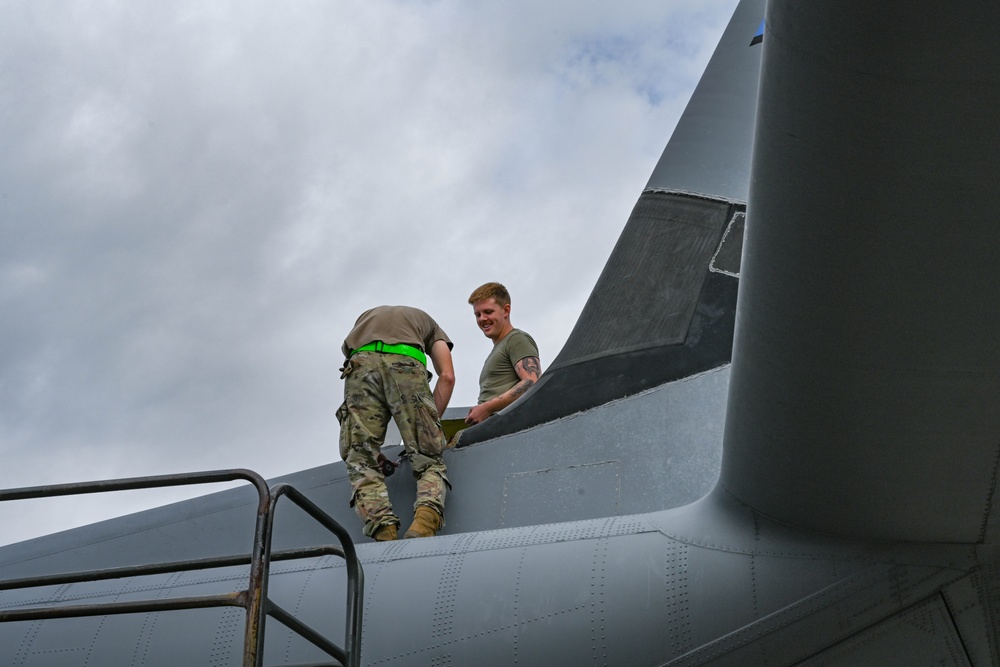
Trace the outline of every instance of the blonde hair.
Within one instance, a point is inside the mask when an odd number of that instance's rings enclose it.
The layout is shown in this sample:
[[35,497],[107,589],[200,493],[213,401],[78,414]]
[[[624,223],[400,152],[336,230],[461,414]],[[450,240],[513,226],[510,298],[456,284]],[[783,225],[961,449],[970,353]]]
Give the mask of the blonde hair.
[[510,295],[506,288],[501,284],[496,282],[489,282],[474,290],[469,299],[469,304],[473,304],[491,299],[494,299],[498,305],[502,307],[511,303]]

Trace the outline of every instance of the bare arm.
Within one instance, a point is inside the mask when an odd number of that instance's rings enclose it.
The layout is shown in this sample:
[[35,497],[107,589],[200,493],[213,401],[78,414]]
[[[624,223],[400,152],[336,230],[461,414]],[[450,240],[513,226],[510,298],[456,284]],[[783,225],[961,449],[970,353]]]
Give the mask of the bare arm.
[[519,382],[502,394],[473,407],[470,411],[465,421],[469,424],[475,424],[480,422],[495,413],[503,409],[515,401],[537,382],[541,372],[539,357],[530,356],[519,360],[514,367],[515,371],[520,379]]
[[434,401],[439,413],[439,417],[443,415],[452,395],[455,383],[455,377],[451,353],[447,343],[442,340],[437,340],[433,344],[429,352],[437,378],[433,392]]

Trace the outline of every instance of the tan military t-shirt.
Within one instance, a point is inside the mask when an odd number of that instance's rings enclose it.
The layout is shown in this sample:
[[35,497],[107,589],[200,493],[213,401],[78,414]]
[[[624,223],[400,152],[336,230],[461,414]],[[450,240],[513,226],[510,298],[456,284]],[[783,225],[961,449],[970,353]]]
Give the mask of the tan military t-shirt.
[[342,350],[346,358],[353,351],[373,341],[381,341],[387,344],[405,344],[418,347],[427,354],[436,340],[444,340],[448,345],[449,349],[453,349],[453,344],[437,323],[425,312],[416,308],[405,306],[378,306],[362,313],[343,343]]

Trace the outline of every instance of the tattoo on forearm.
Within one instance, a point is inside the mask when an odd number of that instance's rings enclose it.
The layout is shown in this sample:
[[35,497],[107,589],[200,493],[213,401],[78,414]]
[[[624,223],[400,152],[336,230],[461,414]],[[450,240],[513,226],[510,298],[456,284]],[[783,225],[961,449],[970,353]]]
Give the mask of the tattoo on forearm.
[[525,379],[520,382],[511,389],[513,399],[515,399],[519,397],[525,393],[534,383],[534,381],[530,379]]

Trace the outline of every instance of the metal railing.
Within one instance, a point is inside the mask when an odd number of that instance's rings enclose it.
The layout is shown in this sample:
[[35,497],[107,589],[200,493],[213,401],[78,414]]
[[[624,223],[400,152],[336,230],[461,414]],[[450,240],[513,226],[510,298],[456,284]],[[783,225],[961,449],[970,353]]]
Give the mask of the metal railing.
[[[259,495],[253,545],[250,554],[176,561],[29,577],[0,581],[0,590],[8,590],[214,568],[249,565],[249,581],[246,589],[225,594],[93,604],[20,608],[0,612],[0,622],[5,622],[238,606],[246,610],[242,667],[262,667],[266,617],[270,616],[332,657],[345,667],[359,667],[360,659],[364,575],[352,541],[346,530],[292,486],[279,484],[270,489],[262,476],[248,469],[226,470],[52,485],[0,490],[0,502],[6,501],[245,480],[254,485]],[[327,555],[334,554],[345,559],[348,579],[344,647],[339,647],[274,603],[267,596],[271,562]],[[285,495],[337,538],[341,546],[327,545],[271,553],[275,504]]]

